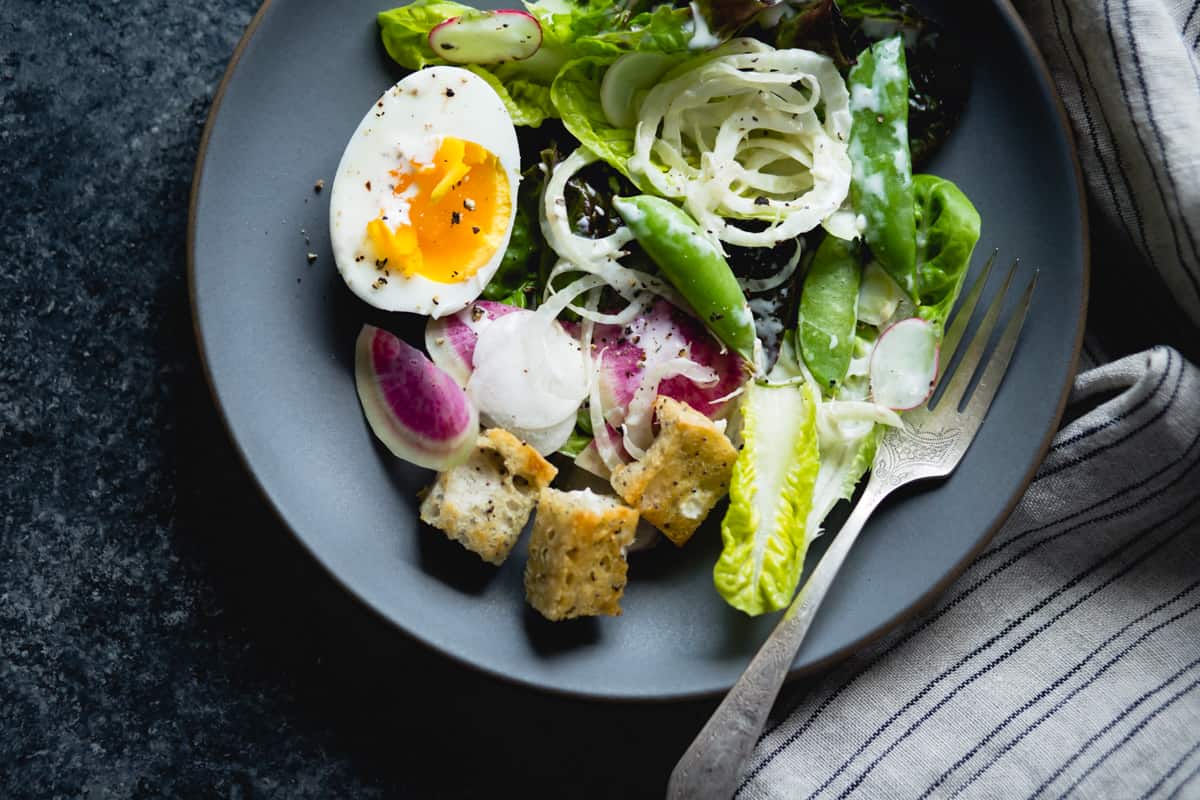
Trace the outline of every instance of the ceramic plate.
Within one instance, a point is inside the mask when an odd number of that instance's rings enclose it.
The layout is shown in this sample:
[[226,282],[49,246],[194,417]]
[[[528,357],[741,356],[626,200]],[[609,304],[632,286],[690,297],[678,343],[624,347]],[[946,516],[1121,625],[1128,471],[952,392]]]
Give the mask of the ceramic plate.
[[[349,295],[333,267],[327,228],[329,190],[314,192],[316,180],[331,182],[343,147],[366,110],[403,72],[386,58],[373,19],[387,1],[270,0],[256,17],[237,52],[214,104],[195,176],[189,248],[195,326],[215,397],[250,473],[299,541],[354,595],[403,630],[449,656],[501,677],[553,691],[600,698],[663,700],[712,693],[730,686],[769,631],[774,617],[750,619],[724,604],[712,588],[711,571],[719,549],[718,530],[711,522],[681,552],[668,545],[633,557],[621,617],[548,624],[523,603],[523,544],[496,570],[417,521],[417,494],[432,474],[392,459],[374,440],[359,409],[353,382],[354,336],[367,320],[419,341],[420,320],[376,313]],[[974,267],[994,248],[1041,270],[1040,283],[1014,364],[971,451],[951,480],[895,499],[877,513],[853,551],[796,660],[793,675],[843,656],[901,622],[948,584],[1004,520],[1027,485],[1059,419],[1078,353],[1087,285],[1085,218],[1070,137],[1043,67],[1007,4],[970,4],[971,20],[963,32],[974,60],[972,90],[961,125],[926,170],[955,180],[982,212],[983,231]],[[810,552],[810,565],[824,550],[820,542]],[[945,2],[944,16],[962,5]]]

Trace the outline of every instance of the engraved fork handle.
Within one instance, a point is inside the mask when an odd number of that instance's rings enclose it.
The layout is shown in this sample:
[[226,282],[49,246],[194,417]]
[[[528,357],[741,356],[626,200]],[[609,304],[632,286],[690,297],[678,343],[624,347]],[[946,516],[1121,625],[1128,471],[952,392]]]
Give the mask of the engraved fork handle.
[[891,489],[871,479],[857,504],[810,576],[753,659],[675,766],[668,783],[667,800],[729,800],[737,789],[741,771],[765,725],[769,712],[819,607],[848,553],[871,514]]

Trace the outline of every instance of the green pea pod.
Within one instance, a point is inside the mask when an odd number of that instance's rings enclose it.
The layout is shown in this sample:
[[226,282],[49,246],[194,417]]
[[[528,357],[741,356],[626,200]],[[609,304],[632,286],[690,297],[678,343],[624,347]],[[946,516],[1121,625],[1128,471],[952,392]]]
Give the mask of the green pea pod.
[[832,394],[840,387],[848,370],[854,349],[857,315],[857,303],[862,273],[857,244],[827,235],[816,252],[804,279],[799,307],[798,336],[801,352],[809,370],[827,394]]
[[669,281],[690,305],[712,334],[728,348],[753,364],[756,335],[754,321],[742,289],[723,255],[688,214],[665,199],[648,195],[639,195],[627,198],[615,197],[612,203],[639,243]]
[[944,323],[962,287],[973,250],[980,236],[981,222],[980,215],[962,191],[951,181],[931,175],[914,175],[917,253],[918,315],[938,325]]
[[855,212],[865,218],[865,238],[875,257],[912,298],[917,296],[913,185],[907,128],[908,112],[908,79],[903,41],[897,36],[876,43],[859,55],[858,62],[849,75],[850,106],[853,120],[849,148],[852,165],[851,200]]

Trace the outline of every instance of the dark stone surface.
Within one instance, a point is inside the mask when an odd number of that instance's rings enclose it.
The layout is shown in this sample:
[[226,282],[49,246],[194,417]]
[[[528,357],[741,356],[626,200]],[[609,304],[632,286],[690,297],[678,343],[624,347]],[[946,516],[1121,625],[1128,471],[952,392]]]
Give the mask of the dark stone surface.
[[199,139],[213,92],[258,0],[57,2],[0,1],[0,513],[0,798],[505,796],[659,796],[671,766],[710,706],[603,706],[550,697],[485,679],[410,642],[347,597],[274,518],[239,462],[213,407],[194,346],[186,285],[185,244],[188,192]]

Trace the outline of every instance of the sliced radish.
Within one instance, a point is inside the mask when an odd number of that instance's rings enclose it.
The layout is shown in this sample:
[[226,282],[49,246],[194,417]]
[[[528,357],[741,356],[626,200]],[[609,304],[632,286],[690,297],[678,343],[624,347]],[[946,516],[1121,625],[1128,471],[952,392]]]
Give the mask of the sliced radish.
[[914,317],[899,321],[885,330],[876,342],[871,357],[869,372],[873,401],[890,409],[901,411],[914,408],[924,402],[932,392],[938,365],[939,353],[937,332],[932,324],[922,319]]
[[540,24],[535,17],[523,10],[503,9],[484,12],[472,12],[448,19],[434,27],[427,37],[432,50],[447,61],[457,64],[493,64],[529,58],[541,47],[542,33]]
[[555,320],[546,320],[536,314],[510,314],[491,321],[480,335],[473,356],[474,370],[467,384],[467,391],[482,413],[501,427],[508,429],[538,430],[556,426],[569,416],[573,416],[588,395],[588,374],[580,345]]
[[373,432],[397,457],[426,468],[443,471],[466,460],[474,447],[479,427],[477,411],[462,388],[451,376],[431,362],[422,352],[390,333],[366,324],[358,336],[356,344],[355,373],[357,391],[366,417]]
[[643,380],[648,365],[676,358],[687,358],[702,366],[710,368],[718,375],[716,383],[700,385],[683,375],[665,379],[658,385],[658,395],[676,399],[713,418],[720,416],[731,407],[729,395],[745,382],[744,361],[731,351],[722,352],[721,345],[711,337],[699,322],[664,301],[659,301],[644,315],[626,327],[597,325],[593,338],[595,351],[606,350],[599,379],[600,392],[605,411],[628,408]]
[[637,116],[637,107],[640,103],[639,93],[648,91],[669,68],[681,59],[661,53],[635,51],[622,55],[608,67],[601,82],[600,97],[603,112],[613,126],[621,128],[632,128],[636,126]]
[[493,301],[477,300],[466,308],[450,316],[429,320],[425,332],[425,346],[434,363],[446,371],[462,386],[466,386],[474,366],[473,356],[479,333],[492,321],[513,312],[532,313],[520,308]]
[[524,429],[513,427],[508,428],[509,432],[545,456],[557,451],[567,442],[575,428],[578,414],[573,413],[555,425],[539,429]]

